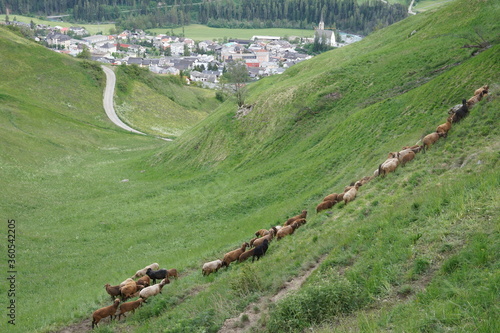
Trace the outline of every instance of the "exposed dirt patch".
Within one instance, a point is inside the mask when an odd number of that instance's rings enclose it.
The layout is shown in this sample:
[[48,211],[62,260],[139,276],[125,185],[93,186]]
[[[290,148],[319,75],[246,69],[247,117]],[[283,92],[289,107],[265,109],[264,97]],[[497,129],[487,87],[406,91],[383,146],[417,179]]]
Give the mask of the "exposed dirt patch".
[[[88,318],[80,322],[66,327],[60,330],[53,332],[60,333],[72,333],[83,332],[87,332],[92,330],[91,325],[92,327],[92,320]],[[104,325],[110,322],[109,316],[107,319],[105,319],[101,320],[99,324],[104,324]]]
[[284,298],[289,293],[300,288],[304,282],[319,266],[326,256],[325,254],[313,265],[301,275],[284,284],[278,293],[270,297],[266,296],[262,297],[256,302],[249,304],[241,314],[237,316],[226,320],[218,333],[241,333],[249,331],[249,330],[258,326],[260,318],[265,314],[270,304],[278,301]]
[[238,109],[236,113],[235,118],[239,119],[245,116],[250,113],[253,109],[254,105],[243,105]]

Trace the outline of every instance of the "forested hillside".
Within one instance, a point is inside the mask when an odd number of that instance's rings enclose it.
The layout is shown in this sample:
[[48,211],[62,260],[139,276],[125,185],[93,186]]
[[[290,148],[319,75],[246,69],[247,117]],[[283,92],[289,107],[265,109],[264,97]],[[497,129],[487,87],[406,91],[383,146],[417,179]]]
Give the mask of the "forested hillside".
[[118,25],[125,29],[144,29],[166,27],[173,27],[195,23],[205,24],[214,27],[237,28],[310,28],[317,25],[323,16],[326,27],[332,27],[353,33],[367,34],[377,28],[381,28],[407,17],[407,8],[399,4],[390,4],[384,1],[368,1],[359,3],[355,0],[273,0],[269,1],[251,0],[236,1],[232,0],[204,1],[172,1],[154,2],[141,0],[137,1],[123,0],[119,1],[101,0],[88,1],[80,0],[54,1],[50,0],[41,2],[32,0],[20,1],[1,0],[0,5],[0,13],[5,13],[7,8],[13,13],[28,15],[52,15],[69,14],[71,19],[78,22],[116,21]]

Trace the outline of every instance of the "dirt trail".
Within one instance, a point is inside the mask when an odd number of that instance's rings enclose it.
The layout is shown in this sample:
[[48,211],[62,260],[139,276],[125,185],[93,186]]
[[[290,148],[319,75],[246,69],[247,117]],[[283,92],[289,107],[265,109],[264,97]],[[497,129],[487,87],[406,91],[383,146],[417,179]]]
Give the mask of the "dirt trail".
[[266,313],[269,306],[269,304],[279,301],[292,291],[299,289],[307,278],[317,269],[326,256],[325,254],[313,265],[301,275],[286,283],[278,293],[271,297],[267,296],[262,297],[256,302],[249,304],[242,313],[236,317],[231,318],[226,320],[218,333],[241,333],[246,332],[253,328],[256,328],[259,323],[260,318]]
[[[63,328],[59,330],[52,332],[61,333],[72,333],[85,332],[92,331],[91,327],[92,325],[92,321],[90,318],[84,320],[80,322]],[[101,324],[101,323],[105,325],[110,322],[108,317],[107,319],[103,319],[99,324]]]

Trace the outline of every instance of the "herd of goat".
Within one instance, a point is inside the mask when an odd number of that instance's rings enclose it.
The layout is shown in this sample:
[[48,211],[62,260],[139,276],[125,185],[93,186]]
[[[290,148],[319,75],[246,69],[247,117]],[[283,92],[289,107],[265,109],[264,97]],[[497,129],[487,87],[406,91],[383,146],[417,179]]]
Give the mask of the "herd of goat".
[[[388,157],[374,172],[372,176],[365,177],[345,187],[343,193],[333,193],[326,196],[316,207],[316,213],[332,208],[336,203],[343,201],[345,205],[356,198],[359,187],[367,183],[375,177],[385,175],[396,170],[399,165],[403,166],[414,158],[419,151],[425,151],[442,137],[446,137],[452,126],[468,115],[470,108],[488,94],[489,85],[485,85],[474,92],[474,96],[467,100],[463,99],[462,104],[449,109],[447,121],[437,127],[436,131],[422,138],[422,145],[407,146],[398,152],[391,152]],[[101,319],[108,317],[118,317],[118,320],[128,312],[133,312],[149,298],[161,293],[163,286],[170,283],[170,278],[178,279],[178,273],[176,269],[160,269],[156,262],[138,271],[130,278],[115,286],[105,285],[106,292],[114,299],[113,304],[99,309],[93,313],[92,328],[96,327]],[[274,238],[278,240],[294,233],[296,229],[306,223],[307,211],[303,210],[300,214],[290,218],[282,225],[275,226],[270,229],[260,229],[255,233],[255,237],[248,242],[244,242],[240,247],[227,253],[220,259],[205,263],[202,267],[202,274],[206,276],[217,271],[223,267],[228,267],[234,261],[242,262],[252,257],[252,263],[256,257],[258,261],[267,251],[270,243]],[[136,300],[120,303],[134,297],[140,297]],[[161,280],[157,285],[156,280]]]

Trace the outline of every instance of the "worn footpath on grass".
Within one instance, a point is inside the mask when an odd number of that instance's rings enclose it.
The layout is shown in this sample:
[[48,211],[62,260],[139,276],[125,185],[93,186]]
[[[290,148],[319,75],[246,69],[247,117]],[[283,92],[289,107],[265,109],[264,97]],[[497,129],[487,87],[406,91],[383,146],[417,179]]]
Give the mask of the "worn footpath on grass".
[[[219,333],[241,333],[246,332],[258,325],[260,319],[268,309],[269,304],[274,303],[282,299],[291,292],[299,289],[305,281],[319,266],[326,256],[324,255],[313,265],[301,275],[285,283],[281,290],[276,294],[270,297],[268,296],[263,296],[256,302],[249,304],[242,313],[235,317],[227,319],[219,331]],[[255,309],[259,309],[256,313]]]

